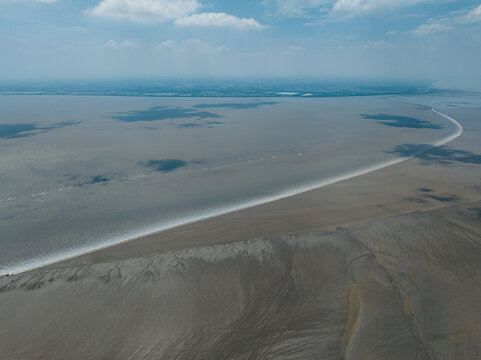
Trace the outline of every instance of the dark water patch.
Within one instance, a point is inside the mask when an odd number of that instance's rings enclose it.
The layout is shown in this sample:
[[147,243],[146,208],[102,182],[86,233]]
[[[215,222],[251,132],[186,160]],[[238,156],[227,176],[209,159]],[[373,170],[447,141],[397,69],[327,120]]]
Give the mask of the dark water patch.
[[183,124],[179,124],[175,126],[178,128],[196,128],[203,127],[203,124],[193,123],[185,123]]
[[34,124],[20,123],[22,124],[0,124],[0,138],[4,139],[8,139],[15,138],[31,136],[36,135],[33,131],[37,130],[37,126]]
[[204,119],[209,118],[221,118],[221,115],[206,111],[199,111],[198,109],[178,107],[166,107],[158,106],[145,110],[131,111],[119,113],[111,117],[120,121],[131,123],[132,122],[144,122],[164,120],[170,120],[186,118],[200,118]]
[[468,164],[481,164],[481,155],[465,150],[461,150],[455,149],[445,146],[434,147],[428,144],[404,144],[398,145],[391,151],[385,151],[388,153],[404,157],[416,156],[417,158],[421,159],[423,164],[427,165],[432,163],[444,165],[449,165],[458,162]]
[[451,203],[452,202],[456,202],[460,200],[461,199],[457,196],[453,194],[452,195],[448,195],[442,196],[443,195],[426,194],[425,197],[430,198],[436,200],[440,202],[447,202]]
[[274,105],[278,104],[278,102],[272,101],[265,101],[263,102],[239,103],[227,103],[205,104],[200,104],[194,105],[194,107],[199,109],[212,108],[219,108],[240,109],[249,109],[258,108],[262,106],[269,105]]
[[205,127],[209,128],[213,128],[219,125],[223,124],[223,122],[215,121],[210,121],[205,123]]
[[424,199],[416,197],[404,197],[405,200],[408,201],[416,203],[425,203],[428,202]]
[[430,129],[442,129],[445,127],[440,124],[435,124],[429,121],[414,118],[405,116],[394,115],[384,114],[379,114],[373,115],[361,114],[360,116],[364,119],[374,120],[381,124],[388,126],[402,128]]
[[182,160],[178,159],[152,159],[145,163],[144,164],[144,165],[157,171],[166,173],[186,166],[186,162]]
[[199,123],[184,123],[180,124],[170,123],[170,125],[172,125],[179,129],[192,128],[212,128],[218,125],[224,124],[222,123],[224,122],[216,121],[207,121],[209,122]]
[[80,122],[79,121],[75,122],[74,121],[70,122],[62,122],[56,123],[50,126],[51,127],[47,127],[44,129],[50,129],[48,130],[55,129],[80,124]]
[[418,191],[425,193],[433,192],[434,190],[429,188],[423,187],[422,188],[418,188]]
[[393,154],[404,157],[418,156],[422,153],[427,151],[433,149],[433,145],[427,144],[403,144],[399,145],[396,145],[394,149],[389,151],[385,151],[386,153]]
[[22,123],[14,124],[4,123],[0,124],[0,139],[10,139],[26,137],[34,136],[44,132],[46,132],[65,127],[79,124],[81,122],[61,122],[52,125],[46,126],[40,126],[34,123]]
[[99,175],[96,176],[90,177],[88,184],[91,184],[104,183],[108,182],[112,179]]
[[68,181],[75,181],[81,177],[80,175],[73,175],[67,174],[63,174],[64,177],[68,179]]
[[79,175],[64,174],[63,176],[64,176],[71,185],[78,187],[82,187],[87,185],[102,184],[106,184],[114,179],[108,177],[104,175],[89,176]]

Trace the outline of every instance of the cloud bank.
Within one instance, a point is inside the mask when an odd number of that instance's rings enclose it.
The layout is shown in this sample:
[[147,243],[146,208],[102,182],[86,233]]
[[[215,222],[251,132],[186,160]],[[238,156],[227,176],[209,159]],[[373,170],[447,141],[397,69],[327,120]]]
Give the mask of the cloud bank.
[[367,13],[380,10],[389,10],[406,7],[413,6],[418,4],[432,2],[432,0],[337,0],[334,5],[333,8],[334,11],[350,13]]
[[175,24],[182,26],[198,26],[221,27],[228,27],[240,29],[261,29],[267,27],[260,24],[252,18],[239,18],[235,16],[224,13],[206,12],[204,13],[196,14],[186,17],[182,17],[175,20]]
[[281,17],[307,17],[311,18],[322,15],[328,15],[335,16],[344,15],[353,16],[366,14],[384,10],[387,11],[414,6],[425,3],[435,3],[435,0],[273,0],[269,2],[275,6],[274,15]]
[[109,40],[104,44],[104,48],[116,49],[120,49],[133,48],[138,47],[138,44],[136,42],[129,40],[125,40],[121,42],[118,42],[114,40]]
[[[241,18],[222,12],[211,12],[195,13],[203,5],[196,0],[102,0],[98,5],[93,8],[86,10],[86,13],[96,16],[120,19],[127,19],[132,21],[148,23],[163,22],[167,20],[173,20],[176,25],[183,26],[226,27],[238,29],[261,29],[267,27],[260,24],[253,18]],[[42,0],[45,1],[53,1],[51,0]]]
[[413,34],[420,36],[427,35],[444,31],[452,30],[457,27],[468,26],[472,24],[481,23],[481,5],[471,9],[465,9],[456,13],[456,15],[449,17],[442,17],[438,19],[430,19],[426,23],[421,25],[417,28],[412,31]]
[[174,19],[179,17],[186,16],[196,11],[202,5],[196,0],[102,0],[97,6],[86,11],[91,15],[114,18],[121,19],[127,19],[139,22],[162,22],[168,19]]

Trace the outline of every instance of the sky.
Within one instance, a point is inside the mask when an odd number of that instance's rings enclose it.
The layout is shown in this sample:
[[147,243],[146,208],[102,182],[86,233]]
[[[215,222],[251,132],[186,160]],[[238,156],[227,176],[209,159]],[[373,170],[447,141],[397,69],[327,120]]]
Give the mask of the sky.
[[424,0],[111,0],[0,0],[0,80],[56,80],[63,79],[195,77],[293,77],[424,79],[432,80],[441,86],[481,88],[481,1]]

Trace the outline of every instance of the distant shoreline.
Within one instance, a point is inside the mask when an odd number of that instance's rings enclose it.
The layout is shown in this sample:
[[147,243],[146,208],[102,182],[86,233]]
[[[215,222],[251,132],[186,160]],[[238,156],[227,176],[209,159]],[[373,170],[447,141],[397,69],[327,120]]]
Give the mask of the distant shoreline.
[[401,95],[439,94],[447,90],[434,88],[432,82],[428,81],[372,80],[335,80],[298,78],[244,79],[196,79],[120,80],[67,81],[33,82],[0,82],[0,95],[56,95],[93,96],[125,96],[148,97],[217,97],[221,98],[238,97],[273,97],[278,98],[289,97],[344,97],[367,96]]

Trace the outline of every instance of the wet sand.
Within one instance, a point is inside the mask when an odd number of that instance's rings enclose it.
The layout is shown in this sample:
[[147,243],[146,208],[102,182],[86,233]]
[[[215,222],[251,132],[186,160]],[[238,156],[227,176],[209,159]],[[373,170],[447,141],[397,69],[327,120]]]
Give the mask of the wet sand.
[[[428,144],[438,144],[458,135],[460,130],[453,121],[425,106],[403,102],[391,97],[295,99],[279,99],[274,102],[251,99],[216,99],[174,98],[156,99],[152,98],[40,97],[30,96],[4,99],[5,107],[27,125],[34,113],[42,122],[41,129],[34,133],[23,133],[12,124],[6,127],[18,137],[2,139],[0,149],[6,152],[0,159],[2,185],[0,193],[0,245],[0,274],[21,272],[178,225],[269,202],[363,173],[400,161],[399,154],[409,156],[419,152]],[[397,147],[408,142],[414,142],[414,147],[407,149]],[[209,119],[217,121],[217,125],[203,123]],[[76,124],[60,127],[63,123]]]
[[442,153],[435,149],[406,162],[319,189],[259,206],[193,223],[150,235],[50,265],[44,268],[71,267],[147,255],[155,251],[179,250],[195,246],[211,245],[282,234],[321,230],[334,230],[340,226],[346,226],[416,211],[434,209],[466,201],[481,200],[481,155],[479,109],[452,111],[447,113],[460,120],[466,129],[461,137],[442,147]]
[[434,149],[402,164],[321,189],[272,203],[181,227],[51,265],[45,268],[0,279],[0,357],[10,359],[190,359],[197,358],[220,359],[475,359],[481,356],[481,318],[479,312],[481,297],[481,154],[479,109],[449,111],[466,129],[460,138],[441,148]]
[[260,359],[361,359],[477,359],[481,354],[481,315],[478,310],[481,296],[481,201],[430,211],[398,216],[328,232],[304,233],[152,254],[147,256],[79,267],[38,271],[0,279],[0,357],[8,359]]

